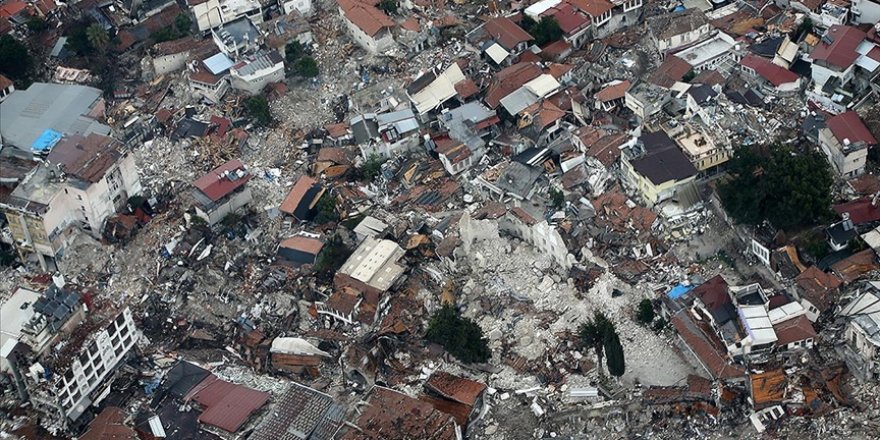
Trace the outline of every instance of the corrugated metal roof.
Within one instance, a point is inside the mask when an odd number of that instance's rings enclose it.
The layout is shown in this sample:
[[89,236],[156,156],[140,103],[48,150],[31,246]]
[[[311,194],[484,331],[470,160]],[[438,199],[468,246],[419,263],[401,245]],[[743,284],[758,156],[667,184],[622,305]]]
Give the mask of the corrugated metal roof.
[[217,75],[222,73],[230,69],[234,64],[233,60],[224,53],[220,52],[204,60],[203,62],[206,67],[212,74]]

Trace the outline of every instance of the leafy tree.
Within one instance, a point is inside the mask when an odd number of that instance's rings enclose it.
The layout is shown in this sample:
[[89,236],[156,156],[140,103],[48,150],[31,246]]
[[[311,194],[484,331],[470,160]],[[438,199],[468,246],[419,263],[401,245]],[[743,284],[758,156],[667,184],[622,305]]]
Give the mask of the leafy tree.
[[286,63],[292,64],[301,58],[304,54],[304,49],[299,41],[292,41],[286,45],[285,50]]
[[452,305],[444,304],[442,308],[434,314],[429,322],[426,338],[430,341],[441,345],[450,353],[460,360],[467,363],[480,362],[486,362],[491,356],[487,341],[483,334],[482,330],[474,321],[460,316]]
[[381,166],[386,160],[385,158],[375,154],[373,154],[364,162],[361,168],[361,172],[364,178],[368,181],[373,181],[381,172]]
[[169,27],[165,27],[151,34],[151,37],[154,42],[157,43],[174,40],[180,37],[178,34],[173,28]]
[[81,20],[72,24],[70,28],[71,30],[67,35],[68,39],[66,45],[68,49],[76,53],[77,55],[82,56],[89,54],[94,51],[94,50],[89,41],[87,30],[91,22],[85,20]]
[[381,0],[377,7],[387,14],[390,15],[396,14],[398,8],[398,4],[396,0]]
[[652,330],[653,330],[657,333],[659,333],[665,329],[667,327],[668,323],[666,320],[661,317],[655,320],[652,326]]
[[257,95],[250,98],[245,101],[245,107],[249,116],[253,119],[255,124],[262,127],[268,126],[272,124],[274,120],[271,113],[268,102],[264,96]]
[[49,26],[48,22],[41,18],[37,16],[32,16],[25,23],[29,30],[36,33],[46,30]]
[[606,334],[603,342],[606,355],[606,364],[610,374],[616,377],[619,377],[623,375],[625,371],[625,362],[623,348],[620,342],[618,334],[613,330]]
[[318,212],[314,220],[318,224],[323,224],[337,221],[339,217],[336,207],[336,198],[328,192],[325,192],[317,203],[317,208]]
[[297,60],[294,66],[294,72],[299,76],[310,78],[315,77],[319,75],[319,70],[316,62],[313,57],[308,56],[304,56]]
[[86,36],[91,47],[100,52],[104,52],[109,44],[109,36],[103,26],[99,25],[98,23],[94,23],[86,29]]
[[539,21],[528,29],[529,34],[531,34],[535,42],[538,46],[542,46],[548,43],[559,40],[564,33],[555,18],[546,16]]
[[696,72],[692,69],[691,69],[682,77],[682,81],[688,83],[690,83],[696,76]]
[[183,13],[179,13],[175,18],[175,26],[177,30],[181,35],[181,36],[188,35],[190,32],[192,24],[192,20],[189,14]]
[[7,34],[0,37],[0,73],[6,76],[20,85],[29,81],[32,65],[32,60],[26,47],[11,36]]
[[650,324],[654,320],[655,316],[655,312],[651,300],[647,299],[643,299],[638,305],[637,318],[638,321],[643,324]]
[[730,178],[718,185],[719,195],[726,210],[738,222],[755,225],[767,220],[779,229],[808,226],[828,220],[830,212],[832,176],[825,158],[816,152],[796,153],[783,146],[765,147],[741,147],[737,149],[729,165]]
[[561,209],[565,203],[564,194],[560,191],[554,188],[550,188],[549,194],[552,205],[555,209]]
[[592,319],[581,325],[579,329],[579,333],[581,340],[581,345],[586,348],[591,348],[595,350],[599,363],[601,363],[603,358],[605,345],[604,342],[606,338],[610,333],[614,333],[615,329],[613,324],[601,311],[596,311]]
[[324,275],[324,278],[332,278],[336,271],[342,266],[353,252],[345,246],[341,239],[337,236],[333,236],[325,245],[319,254],[315,263],[314,270],[319,273]]

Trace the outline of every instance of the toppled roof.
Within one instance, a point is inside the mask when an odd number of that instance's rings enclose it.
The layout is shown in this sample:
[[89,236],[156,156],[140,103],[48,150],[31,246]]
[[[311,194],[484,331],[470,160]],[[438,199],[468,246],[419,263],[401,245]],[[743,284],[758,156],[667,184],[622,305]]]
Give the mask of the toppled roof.
[[445,156],[452,164],[458,163],[466,159],[472,155],[471,150],[463,142],[447,137],[433,138],[436,147],[435,150],[438,154]]
[[785,397],[787,382],[785,374],[783,370],[773,370],[760,373],[750,374],[751,395],[755,409],[759,409],[781,403]]
[[382,240],[371,237],[367,237],[337,272],[349,276],[381,291],[387,290],[404,271],[404,267],[397,263],[404,254],[404,250],[395,242],[388,240]]
[[255,440],[331,440],[341,426],[344,414],[344,407],[336,404],[330,396],[295,382],[293,382],[274,406],[270,416],[264,419],[249,438]]
[[131,428],[125,424],[126,415],[121,408],[111,406],[106,408],[90,423],[88,431],[78,438],[81,440],[138,440],[139,438],[136,432]]
[[392,28],[396,25],[386,14],[376,7],[379,1],[371,0],[337,0],[339,5],[345,17],[369,36],[374,37],[382,30],[388,28]]
[[565,117],[565,112],[560,109],[549,100],[544,100],[532,104],[524,109],[522,113],[528,114],[532,116],[532,124],[542,130]]
[[202,423],[217,427],[231,433],[235,433],[248,419],[251,415],[268,402],[270,395],[265,392],[254,390],[246,387],[221,380],[212,374],[196,386],[185,396],[185,400],[194,400],[205,408],[197,419]]
[[831,305],[832,299],[829,295],[841,286],[842,282],[838,277],[831,273],[824,272],[815,266],[811,266],[795,278],[794,282],[798,288],[800,295],[808,300],[821,312],[826,311]]
[[631,82],[627,79],[605,87],[593,95],[595,99],[600,102],[605,102],[622,99],[624,98],[626,91],[628,91],[631,86]]
[[768,81],[776,87],[786,84],[799,81],[798,75],[766,59],[756,55],[748,54],[739,62],[744,66],[754,70],[756,74]]
[[436,371],[428,380],[425,384],[425,388],[436,393],[450,400],[470,406],[474,405],[479,397],[487,387],[485,384],[468,379],[463,378],[441,371]]
[[856,50],[861,42],[865,40],[866,33],[852,26],[840,25],[833,25],[822,38],[821,42],[814,48],[810,56],[813,60],[822,61],[839,68],[844,69],[850,66],[858,59],[860,55]]
[[682,11],[670,13],[648,18],[647,23],[649,29],[655,38],[660,39],[669,39],[674,36],[688,33],[696,30],[705,25],[709,25],[709,20],[703,11],[698,8],[690,8]]
[[832,209],[840,215],[847,213],[850,219],[855,225],[859,225],[873,222],[880,221],[880,203],[874,205],[871,197],[866,197],[843,203],[834,205]]
[[369,395],[368,404],[362,407],[360,416],[353,423],[358,429],[349,428],[339,439],[344,440],[380,440],[393,439],[446,440],[456,440],[455,423],[452,417],[436,410],[429,404],[413,398],[399,392],[380,386],[375,386]]
[[858,279],[862,276],[872,271],[880,269],[880,265],[875,260],[875,255],[872,249],[865,249],[846,258],[832,265],[831,268],[840,278],[845,283],[849,283]]
[[48,162],[59,166],[65,173],[91,183],[95,183],[103,179],[108,169],[114,165],[121,156],[114,139],[93,133],[87,136],[73,135],[63,139],[58,142],[47,157]]
[[642,399],[647,403],[656,405],[686,402],[712,402],[712,381],[696,375],[691,374],[687,376],[687,386],[652,386],[645,390],[642,395]]
[[168,372],[157,394],[157,397],[165,396],[169,396],[176,399],[181,399],[208,376],[210,372],[194,364],[184,361],[180,361]]
[[720,275],[716,275],[693,289],[693,294],[696,295],[711,313],[729,304],[732,304],[732,300],[728,292],[728,284],[724,278]]
[[237,159],[234,159],[229,161],[198,179],[192,184],[197,188],[207,197],[212,201],[215,202],[243,186],[253,177],[246,169],[241,161]]
[[816,338],[817,334],[814,329],[810,321],[805,314],[797,317],[783,321],[777,324],[773,325],[773,329],[777,337],[777,344],[783,346],[792,343]]
[[496,17],[484,23],[484,28],[487,34],[505,49],[509,51],[514,50],[518,44],[527,42],[532,40],[532,36],[507,17]]
[[299,251],[314,255],[318,254],[324,246],[324,242],[320,239],[301,235],[296,235],[298,236],[291,237],[284,240],[280,243],[280,247]]
[[[681,337],[715,379],[724,379],[742,377],[745,373],[744,368],[729,363],[725,353],[721,352],[720,345],[724,345],[710,329],[703,328],[691,317],[689,309],[684,309],[673,315],[671,321]],[[714,344],[712,339],[716,340]]]
[[661,87],[668,88],[672,87],[676,82],[681,81],[684,77],[692,68],[690,64],[684,60],[674,55],[668,55],[664,60],[654,71],[647,80],[651,83]]
[[307,220],[308,214],[315,206],[323,193],[323,188],[317,181],[306,175],[302,175],[296,182],[280,206],[279,210],[284,213],[295,216],[298,220]]
[[853,144],[860,143],[867,145],[876,145],[877,141],[865,125],[859,116],[855,111],[850,110],[845,112],[838,114],[828,119],[826,124],[838,141],[842,143],[847,140]]
[[651,210],[637,204],[630,204],[629,200],[619,187],[616,187],[604,192],[592,201],[595,210],[597,214],[596,219],[599,221],[604,220],[610,222],[617,230],[622,231],[630,228],[634,228],[641,232],[645,232],[650,231],[657,218],[657,214]]

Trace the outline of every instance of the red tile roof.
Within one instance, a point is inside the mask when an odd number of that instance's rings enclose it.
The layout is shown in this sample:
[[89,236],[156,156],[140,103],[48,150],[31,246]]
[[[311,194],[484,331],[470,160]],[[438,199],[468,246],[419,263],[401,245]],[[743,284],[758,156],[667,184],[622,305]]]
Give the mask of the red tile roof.
[[22,1],[11,1],[3,3],[0,7],[0,17],[10,18],[18,14],[26,9],[28,5]]
[[358,429],[350,428],[338,438],[342,440],[374,440],[397,439],[441,440],[456,440],[455,423],[452,417],[434,409],[431,404],[418,400],[396,391],[376,385],[370,393],[368,404],[362,407],[359,415],[353,423]]
[[121,156],[114,138],[92,133],[87,136],[77,135],[72,135],[64,138],[55,146],[47,157],[47,161],[60,167],[70,175],[92,183],[96,183],[103,179],[107,170],[113,166]]
[[280,243],[280,247],[290,249],[297,250],[314,255],[316,255],[320,252],[324,245],[323,241],[319,239],[305,236],[296,236],[285,239]]
[[479,397],[487,387],[485,384],[468,379],[463,378],[441,371],[436,371],[428,380],[425,385],[425,388],[438,394],[446,398],[466,405],[473,406]]
[[281,212],[292,215],[306,194],[317,182],[317,181],[308,176],[303,175],[299,178],[283,201],[279,208]]
[[731,304],[732,301],[728,293],[728,284],[724,278],[720,275],[716,275],[715,277],[711,278],[700,285],[693,289],[693,294],[700,299],[710,312],[717,310],[727,304]]
[[625,98],[625,94],[631,86],[631,83],[628,79],[619,83],[605,87],[594,95],[595,99],[600,102],[606,102]]
[[880,265],[876,262],[876,255],[872,249],[866,249],[848,257],[845,259],[833,264],[831,268],[840,278],[844,283],[850,283],[873,271],[880,269]]
[[827,120],[826,125],[841,144],[846,139],[853,143],[863,142],[867,145],[876,145],[877,141],[865,125],[859,116],[855,111],[850,110],[832,117]]
[[817,335],[810,321],[804,314],[795,318],[789,319],[773,326],[775,332],[777,337],[777,345],[786,345],[794,342],[803,341],[812,338],[816,338]]
[[555,18],[560,27],[565,34],[570,35],[576,33],[591,23],[590,19],[581,13],[568,3],[563,3],[547,11],[541,15],[548,16]]
[[505,49],[509,51],[513,50],[518,44],[530,41],[533,37],[507,17],[497,17],[488,21],[484,24],[484,28],[487,34]]
[[7,88],[13,84],[13,82],[5,76],[1,74],[0,75],[0,91],[7,89]]
[[568,0],[568,2],[576,8],[586,13],[595,18],[613,9],[614,4],[606,0]]
[[377,1],[367,0],[338,0],[339,5],[343,12],[344,16],[356,26],[372,37],[378,34],[382,29],[389,28],[393,28],[395,24],[387,15],[376,7]]
[[565,117],[565,112],[560,109],[549,100],[545,100],[543,101],[537,102],[524,109],[521,113],[527,113],[533,116],[532,123],[536,125],[538,128],[543,129],[551,125]]
[[488,106],[493,109],[497,108],[500,103],[500,100],[521,87],[521,86],[539,76],[543,73],[542,69],[537,64],[530,62],[521,62],[508,67],[496,73],[487,89],[485,101]]
[[692,68],[690,64],[681,58],[674,55],[669,55],[651,75],[648,81],[663,88],[671,88],[677,81],[681,81],[683,78]]
[[610,167],[620,157],[621,151],[619,147],[627,140],[628,136],[624,133],[605,135],[593,143],[589,148],[586,154],[599,160],[605,167]]
[[469,79],[464,80],[459,82],[454,85],[456,92],[460,98],[465,99],[478,93],[479,93],[480,89],[475,82]]
[[194,400],[206,409],[198,417],[199,422],[214,426],[234,434],[247,420],[251,415],[266,404],[271,396],[267,393],[255,390],[246,387],[221,380],[212,374],[207,377],[197,385],[185,396],[184,401]]
[[119,407],[107,407],[90,423],[88,431],[78,438],[81,440],[137,440],[138,436],[136,432],[125,424],[126,414]]
[[742,367],[730,364],[726,355],[716,346],[722,342],[713,345],[711,339],[717,339],[717,335],[711,333],[710,329],[702,329],[691,316],[688,308],[675,314],[671,321],[681,337],[712,375],[715,379],[721,379],[742,377],[746,372]]
[[[245,168],[242,162],[237,159],[229,161],[198,179],[192,184],[197,188],[207,197],[212,201],[216,202],[245,184],[253,177]],[[239,171],[244,174],[240,176]]]
[[792,83],[798,81],[799,77],[794,73],[777,65],[762,57],[753,54],[749,54],[742,58],[741,63],[744,66],[754,70],[756,74],[768,81],[775,86],[778,87],[784,84]]
[[880,220],[880,203],[876,206],[872,205],[872,198],[863,198],[839,204],[833,206],[834,211],[841,215],[848,212],[850,220],[855,224],[859,225]]
[[[824,39],[814,49],[810,55],[814,60],[818,60],[826,62],[831,65],[844,69],[853,64],[860,55],[856,50],[858,46],[866,37],[866,33],[852,26],[837,25],[833,25],[827,32]],[[829,38],[833,40],[829,45],[824,40]]]

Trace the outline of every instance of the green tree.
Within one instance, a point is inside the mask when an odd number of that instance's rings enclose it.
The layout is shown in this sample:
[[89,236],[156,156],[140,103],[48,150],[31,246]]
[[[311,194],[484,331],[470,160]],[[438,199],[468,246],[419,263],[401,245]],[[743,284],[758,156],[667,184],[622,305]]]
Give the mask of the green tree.
[[606,334],[603,342],[606,355],[606,363],[609,373],[615,377],[619,377],[623,375],[625,371],[625,365],[624,352],[617,333],[612,330],[611,332]]
[[292,41],[286,45],[285,50],[285,54],[286,62],[292,65],[304,55],[304,49],[299,41]]
[[29,30],[33,32],[38,33],[48,29],[49,25],[47,21],[37,16],[32,16],[25,23]]
[[474,321],[460,316],[452,305],[444,304],[442,308],[435,313],[430,320],[426,336],[428,340],[442,346],[451,354],[462,361],[468,363],[488,361],[491,356],[487,341],[483,334],[482,330]]
[[320,252],[315,263],[314,270],[324,276],[321,278],[331,279],[337,270],[342,266],[353,252],[345,246],[339,236],[334,235],[325,245]]
[[21,43],[11,36],[7,34],[0,37],[0,72],[21,86],[30,82],[30,77],[32,66],[32,60],[26,47]]
[[655,316],[655,312],[651,300],[647,299],[643,299],[638,306],[637,315],[637,319],[640,323],[645,324],[650,324],[654,320]]
[[554,188],[550,188],[549,193],[550,198],[552,205],[555,209],[561,209],[565,203],[564,194],[560,191]]
[[321,197],[316,206],[318,211],[314,221],[318,224],[323,224],[336,221],[340,218],[336,206],[336,198],[327,191]]
[[245,107],[249,116],[253,119],[254,123],[259,126],[264,127],[271,125],[274,121],[266,97],[258,95],[250,98],[245,101]]
[[534,39],[535,44],[542,46],[548,43],[559,40],[564,33],[555,18],[547,16],[541,18],[541,20],[529,28],[528,31]]
[[368,181],[373,181],[381,172],[381,166],[386,160],[385,158],[375,154],[373,154],[364,162],[361,168],[361,172],[364,178]]
[[175,26],[180,35],[181,36],[188,35],[190,32],[192,24],[192,20],[189,14],[183,13],[179,13],[175,18]]
[[157,43],[174,40],[180,37],[175,30],[169,27],[164,27],[155,32],[151,36],[152,40]]
[[319,75],[319,71],[318,66],[316,62],[313,57],[308,56],[304,56],[297,60],[294,66],[294,71],[296,75],[304,77],[309,78],[315,77]]
[[90,44],[87,34],[87,30],[91,23],[87,20],[81,20],[74,23],[68,28],[66,48],[76,53],[77,55],[82,56],[86,55],[94,51],[94,50]]
[[719,196],[727,212],[738,222],[755,225],[767,220],[776,227],[785,229],[808,226],[823,222],[830,218],[831,190],[833,180],[826,158],[814,151],[796,153],[783,146],[739,147],[729,163],[729,178],[718,185]]
[[396,0],[381,0],[378,5],[378,8],[384,12],[389,15],[393,15],[397,13],[398,8],[398,4]]
[[690,83],[696,76],[696,72],[692,69],[691,69],[682,77],[682,81],[688,83]]
[[616,332],[613,323],[601,311],[596,311],[591,319],[579,327],[579,333],[581,341],[581,345],[585,348],[591,348],[595,350],[600,365],[604,354],[605,340],[609,334]]
[[104,27],[95,22],[86,29],[86,36],[91,47],[99,52],[104,52],[109,44],[109,37]]

